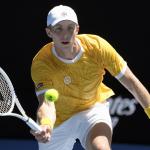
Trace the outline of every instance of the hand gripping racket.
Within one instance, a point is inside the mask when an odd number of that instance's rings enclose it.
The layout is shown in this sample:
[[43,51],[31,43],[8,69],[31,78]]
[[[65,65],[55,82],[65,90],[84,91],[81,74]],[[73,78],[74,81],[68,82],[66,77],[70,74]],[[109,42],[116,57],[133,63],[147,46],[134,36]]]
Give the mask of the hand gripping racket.
[[[3,69],[0,66],[0,116],[11,116],[16,117],[24,121],[32,130],[37,131],[41,131],[41,129],[39,125],[37,123],[27,116],[18,99],[15,93],[14,87],[13,86],[9,78]],[[12,112],[15,105],[15,103],[17,107],[21,114],[13,113]]]

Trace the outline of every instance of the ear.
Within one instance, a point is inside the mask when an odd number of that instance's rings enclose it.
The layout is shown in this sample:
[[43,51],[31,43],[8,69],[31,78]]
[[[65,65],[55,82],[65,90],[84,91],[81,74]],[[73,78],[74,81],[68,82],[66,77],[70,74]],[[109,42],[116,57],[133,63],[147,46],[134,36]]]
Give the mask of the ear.
[[51,34],[51,30],[47,27],[46,26],[45,30],[48,37],[52,38]]
[[76,36],[79,32],[79,25],[77,25],[76,28]]

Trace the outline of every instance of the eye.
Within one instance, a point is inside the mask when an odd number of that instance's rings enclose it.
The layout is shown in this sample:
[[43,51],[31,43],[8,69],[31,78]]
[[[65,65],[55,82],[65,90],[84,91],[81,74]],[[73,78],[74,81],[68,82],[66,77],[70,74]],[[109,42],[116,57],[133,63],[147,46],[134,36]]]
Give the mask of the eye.
[[75,28],[74,26],[69,26],[68,29],[69,32],[73,32]]
[[53,31],[56,33],[60,33],[62,30],[62,28],[60,27],[56,27],[58,28],[53,28]]

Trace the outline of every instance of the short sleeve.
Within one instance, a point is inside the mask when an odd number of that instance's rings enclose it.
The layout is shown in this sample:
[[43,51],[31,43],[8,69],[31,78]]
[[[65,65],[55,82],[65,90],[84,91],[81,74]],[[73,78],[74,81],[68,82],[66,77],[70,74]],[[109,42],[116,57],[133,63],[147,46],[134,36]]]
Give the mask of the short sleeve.
[[52,87],[52,80],[50,78],[50,72],[48,68],[48,66],[46,66],[43,62],[37,61],[38,62],[33,62],[31,68],[31,76],[36,88],[36,90],[37,92],[42,91],[43,91]]
[[102,39],[101,38],[100,46],[102,55],[103,65],[104,63],[104,68],[109,71],[111,75],[118,79],[119,79],[123,76],[125,72],[127,67],[127,63],[126,62],[120,55],[106,40]]

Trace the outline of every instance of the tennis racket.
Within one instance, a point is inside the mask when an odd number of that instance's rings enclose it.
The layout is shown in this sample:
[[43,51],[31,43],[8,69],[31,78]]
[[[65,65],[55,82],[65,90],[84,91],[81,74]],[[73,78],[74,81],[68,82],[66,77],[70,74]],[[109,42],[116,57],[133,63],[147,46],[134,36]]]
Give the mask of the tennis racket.
[[[13,86],[8,76],[2,68],[0,66],[0,116],[11,116],[16,117],[24,121],[32,130],[37,131],[41,131],[41,129],[39,125],[33,120],[29,117],[27,116],[18,99],[15,93],[14,87]],[[15,103],[17,107],[21,114],[13,113],[12,112],[14,108],[15,105]]]

